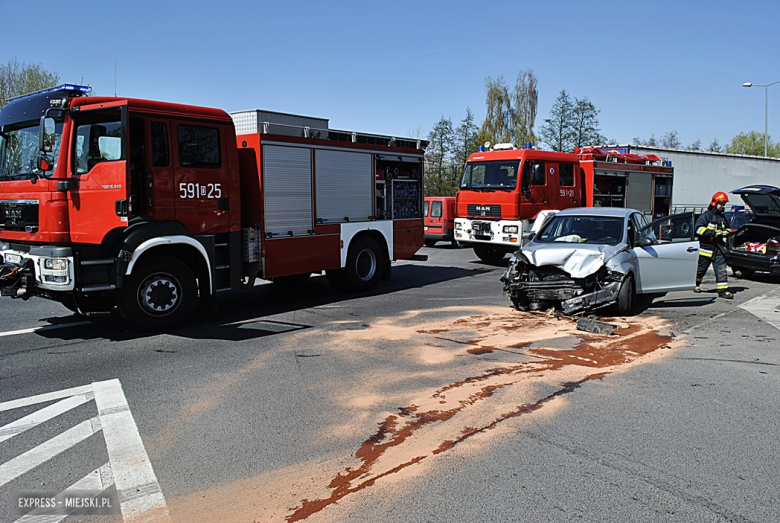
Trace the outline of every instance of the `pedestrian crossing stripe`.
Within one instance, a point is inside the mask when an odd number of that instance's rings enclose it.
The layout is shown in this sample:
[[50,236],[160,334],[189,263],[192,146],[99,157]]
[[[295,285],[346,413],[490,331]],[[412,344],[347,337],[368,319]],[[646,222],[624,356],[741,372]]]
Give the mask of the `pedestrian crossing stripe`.
[[[110,461],[78,481],[65,490],[103,490],[114,484],[118,495],[122,515],[125,523],[138,523],[142,521],[171,522],[168,508],[119,381],[115,379],[0,403],[0,412],[53,401],[60,400],[10,423],[0,427],[0,444],[57,416],[89,401],[94,401],[98,411],[98,415],[75,426],[42,443],[36,447],[0,465],[0,487],[71,448],[96,433],[102,432]],[[58,523],[68,515],[37,515],[33,512],[23,516],[14,523]]]

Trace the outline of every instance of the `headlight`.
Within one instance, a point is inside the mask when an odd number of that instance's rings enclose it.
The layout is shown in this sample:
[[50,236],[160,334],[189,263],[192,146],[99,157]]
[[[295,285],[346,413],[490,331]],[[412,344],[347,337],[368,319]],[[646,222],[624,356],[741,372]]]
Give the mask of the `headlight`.
[[462,224],[460,222],[456,222],[454,227],[456,231],[457,230],[462,230]]
[[516,225],[512,226],[503,226],[503,233],[508,233],[517,234],[520,228]]
[[44,260],[44,268],[51,270],[63,271],[68,269],[68,260],[64,258],[48,258]]

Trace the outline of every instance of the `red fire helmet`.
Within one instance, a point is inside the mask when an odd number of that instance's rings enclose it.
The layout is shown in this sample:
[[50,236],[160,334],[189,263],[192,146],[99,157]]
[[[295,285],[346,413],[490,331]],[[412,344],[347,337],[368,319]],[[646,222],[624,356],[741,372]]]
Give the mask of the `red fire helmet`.
[[729,199],[726,193],[724,192],[718,192],[713,195],[712,200],[710,204],[711,206],[715,206],[718,202],[728,203]]

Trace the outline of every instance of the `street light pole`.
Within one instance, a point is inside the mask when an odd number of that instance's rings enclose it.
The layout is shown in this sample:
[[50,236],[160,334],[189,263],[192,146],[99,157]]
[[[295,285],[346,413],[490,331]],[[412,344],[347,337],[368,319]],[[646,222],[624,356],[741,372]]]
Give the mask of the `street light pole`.
[[767,134],[768,136],[768,87],[775,84],[780,83],[780,79],[778,81],[767,84],[755,84],[748,82],[743,83],[743,87],[749,87],[756,86],[761,87],[761,86],[765,87],[765,130],[764,137],[765,153],[765,157],[769,156],[768,155]]

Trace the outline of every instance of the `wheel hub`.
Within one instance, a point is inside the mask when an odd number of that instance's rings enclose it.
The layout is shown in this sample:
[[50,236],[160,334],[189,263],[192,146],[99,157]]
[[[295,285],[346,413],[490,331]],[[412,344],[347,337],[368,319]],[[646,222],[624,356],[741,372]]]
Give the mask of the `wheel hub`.
[[371,249],[367,249],[360,252],[357,258],[357,273],[360,279],[364,281],[368,281],[374,276],[376,269],[376,258],[374,253]]
[[175,308],[179,300],[179,292],[177,282],[168,275],[159,275],[154,275],[147,279],[141,287],[139,295],[141,305],[147,310],[156,314],[164,314],[169,312]]

